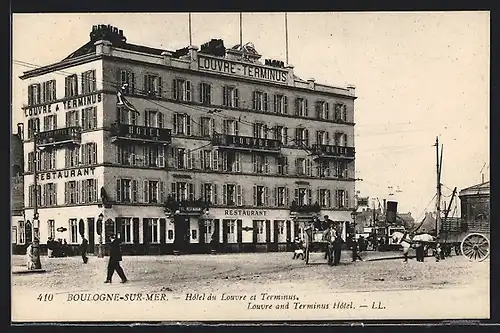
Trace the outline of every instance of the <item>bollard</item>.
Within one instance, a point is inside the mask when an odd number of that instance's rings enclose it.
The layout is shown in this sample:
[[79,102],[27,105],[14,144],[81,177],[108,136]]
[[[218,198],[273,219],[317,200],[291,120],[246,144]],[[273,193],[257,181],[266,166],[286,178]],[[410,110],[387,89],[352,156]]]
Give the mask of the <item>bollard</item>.
[[29,268],[30,270],[41,269],[40,252],[40,248],[38,240],[35,239],[31,245],[31,249],[30,258],[31,264]]

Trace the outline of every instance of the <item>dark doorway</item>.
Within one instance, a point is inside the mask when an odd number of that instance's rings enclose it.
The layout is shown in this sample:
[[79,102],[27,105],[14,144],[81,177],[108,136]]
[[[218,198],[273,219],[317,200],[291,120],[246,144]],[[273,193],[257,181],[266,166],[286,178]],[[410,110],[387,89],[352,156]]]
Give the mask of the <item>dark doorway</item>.
[[174,221],[175,228],[174,243],[174,251],[181,253],[188,253],[189,238],[190,236],[189,231],[189,227],[190,221],[189,217],[181,216],[175,216]]
[[33,239],[33,234],[31,222],[28,220],[25,225],[25,244],[27,245],[31,243],[32,243]]
[[89,247],[88,252],[90,253],[94,253],[95,247],[95,223],[94,218],[89,218],[87,219],[88,229],[88,235]]

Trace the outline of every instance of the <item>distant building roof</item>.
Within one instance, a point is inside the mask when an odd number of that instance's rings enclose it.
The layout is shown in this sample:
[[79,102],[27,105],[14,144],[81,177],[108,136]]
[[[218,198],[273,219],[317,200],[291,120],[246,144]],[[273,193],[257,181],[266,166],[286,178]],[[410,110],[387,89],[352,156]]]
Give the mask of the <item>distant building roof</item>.
[[490,193],[490,181],[474,185],[470,187],[463,189],[458,193],[460,197],[464,196],[483,195],[489,195]]

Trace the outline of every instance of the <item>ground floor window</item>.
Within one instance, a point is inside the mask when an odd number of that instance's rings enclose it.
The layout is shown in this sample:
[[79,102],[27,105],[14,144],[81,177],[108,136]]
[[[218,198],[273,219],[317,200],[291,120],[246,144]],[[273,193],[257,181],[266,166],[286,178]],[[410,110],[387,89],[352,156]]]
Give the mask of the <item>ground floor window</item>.
[[255,220],[256,230],[253,232],[256,232],[257,236],[257,242],[260,243],[265,243],[266,241],[265,225],[265,221],[263,220]]
[[283,220],[275,220],[276,225],[277,239],[279,243],[282,243],[287,241],[286,236],[286,222]]
[[47,221],[48,233],[48,238],[51,239],[55,239],[55,221],[53,220],[49,220]]
[[159,222],[157,218],[152,218],[148,219],[148,228],[149,226],[148,241],[150,243],[159,243],[159,234],[160,230],[159,226]]
[[211,242],[214,230],[214,224],[212,220],[204,220],[204,224],[203,222],[204,228],[204,242],[208,244],[209,243]]
[[130,218],[124,217],[126,218],[122,218],[120,234],[121,241],[124,243],[132,243],[132,219]]
[[12,239],[11,240],[12,244],[16,244],[17,242],[17,228],[18,227],[14,226],[12,228],[12,237],[11,235]]
[[236,220],[224,220],[224,221],[227,226],[227,231],[226,229],[227,237],[227,242],[230,243],[236,243],[237,241],[236,228],[236,224],[237,226]]
[[18,224],[18,230],[19,244],[24,244],[25,242],[25,226],[24,221],[19,221]]
[[70,243],[74,244],[77,243],[78,243],[78,228],[77,219],[70,219],[69,222],[70,239]]

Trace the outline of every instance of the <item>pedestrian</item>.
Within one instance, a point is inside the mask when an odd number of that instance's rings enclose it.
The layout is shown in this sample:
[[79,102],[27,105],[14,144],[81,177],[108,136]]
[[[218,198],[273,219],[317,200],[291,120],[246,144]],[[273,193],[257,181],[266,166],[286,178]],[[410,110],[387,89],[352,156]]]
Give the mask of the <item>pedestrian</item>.
[[358,240],[359,253],[360,252],[362,252],[367,250],[366,240],[365,240],[364,236],[361,235]]
[[27,246],[26,253],[26,260],[27,268],[28,270],[32,270],[34,267],[33,262],[33,258],[32,243],[31,243]]
[[437,243],[435,250],[435,256],[436,262],[439,262],[441,258],[441,255],[442,251],[439,243]]
[[109,243],[110,252],[107,270],[107,277],[105,283],[112,283],[112,277],[115,271],[116,271],[121,279],[121,283],[124,283],[128,281],[125,275],[121,266],[120,265],[120,261],[122,261],[122,255],[120,247],[121,240],[113,234],[110,234],[110,245]]
[[328,259],[328,265],[332,265],[334,261],[334,257],[333,253],[334,249],[334,243],[337,237],[337,234],[333,224],[330,224],[327,230],[324,231],[323,235],[323,239],[325,242],[325,259]]
[[296,237],[294,241],[294,252],[293,259],[300,259],[298,258],[304,259],[304,245],[302,240],[298,237]]
[[51,237],[49,237],[47,241],[47,254],[49,258],[53,258],[54,244],[54,239]]
[[218,236],[215,231],[212,234],[210,243],[211,247],[211,254],[215,254],[217,253],[218,243],[219,241]]
[[86,256],[88,244],[88,240],[84,237],[82,237],[82,243],[80,247],[80,251],[82,259],[84,264],[87,264],[89,258]]
[[363,260],[360,256],[358,250],[358,241],[357,243],[354,235],[349,235],[348,240],[348,244],[352,251],[352,261],[355,262],[356,260],[363,261]]
[[336,228],[336,233],[337,237],[335,239],[333,243],[333,252],[334,258],[333,265],[335,266],[339,264],[341,259],[341,252],[342,248],[343,240],[341,236],[341,232],[339,229],[339,227]]
[[322,223],[317,216],[314,216],[313,219],[312,223],[314,227],[315,230],[323,230],[322,225]]

